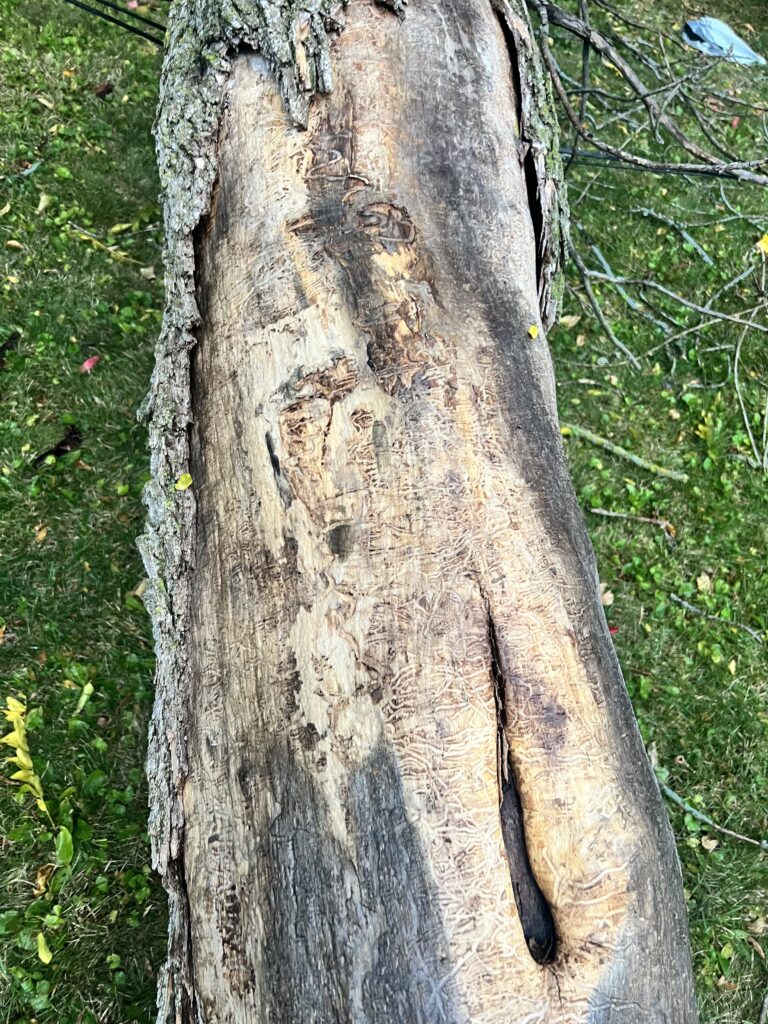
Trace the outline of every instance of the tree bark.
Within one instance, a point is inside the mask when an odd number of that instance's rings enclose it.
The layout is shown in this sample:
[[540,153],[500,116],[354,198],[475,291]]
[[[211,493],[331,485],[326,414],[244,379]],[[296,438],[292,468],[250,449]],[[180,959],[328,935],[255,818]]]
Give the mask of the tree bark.
[[145,553],[158,652],[158,694],[150,739],[151,825],[155,861],[170,894],[169,958],[160,989],[160,1020],[292,1024],[599,1022],[687,1024],[696,1020],[681,879],[670,828],[637,730],[601,608],[594,559],[564,463],[545,328],[552,322],[563,216],[552,116],[523,7],[484,0],[416,0],[404,18],[368,0],[351,0],[342,17],[323,4],[256,3],[234,8],[177,0],[165,68],[157,144],[166,200],[168,306],[149,406],[153,464]]

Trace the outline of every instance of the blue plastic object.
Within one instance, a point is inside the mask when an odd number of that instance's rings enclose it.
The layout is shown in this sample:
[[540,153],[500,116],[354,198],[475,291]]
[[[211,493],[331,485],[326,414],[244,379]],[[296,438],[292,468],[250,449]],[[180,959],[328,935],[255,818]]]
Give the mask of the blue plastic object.
[[683,40],[689,45],[712,57],[722,57],[745,66],[766,64],[765,58],[755,52],[725,23],[713,17],[704,17],[700,19],[688,21],[682,29]]

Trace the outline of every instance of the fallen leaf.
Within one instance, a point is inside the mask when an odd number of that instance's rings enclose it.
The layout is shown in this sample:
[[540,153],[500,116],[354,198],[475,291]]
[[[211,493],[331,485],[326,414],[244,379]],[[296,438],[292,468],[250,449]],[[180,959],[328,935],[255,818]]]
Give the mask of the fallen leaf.
[[86,359],[79,368],[79,373],[90,373],[100,360],[101,356],[97,354]]
[[537,338],[539,334],[539,330],[538,326],[534,324],[528,328],[528,332],[529,336],[533,339]]
[[700,593],[708,593],[712,587],[711,577],[707,573],[703,573],[697,577],[696,582],[697,588]]
[[669,418],[673,420],[679,420],[681,415],[680,412],[675,409],[669,409],[668,414]]
[[748,944],[756,951],[763,961],[766,961],[766,956],[765,952],[760,944],[752,937],[748,935],[747,940]]
[[149,280],[154,280],[156,277],[156,271],[154,266],[149,266],[140,268],[139,273],[144,279]]
[[737,666],[737,663],[735,659],[731,659],[731,660],[728,664],[728,669],[731,675],[735,675]]
[[585,346],[586,342],[586,335],[581,334],[576,337],[576,346],[581,348]]
[[49,881],[55,870],[56,865],[52,864],[47,864],[36,871],[35,882],[35,895],[40,896],[45,892]]
[[192,476],[188,473],[183,473],[179,478],[174,486],[175,490],[180,491],[188,489],[192,483]]
[[54,105],[51,101],[44,97],[40,96],[36,97],[38,102],[47,109],[51,110],[54,109]]
[[6,248],[17,250],[22,250],[24,247],[22,243],[15,239],[10,239],[5,242]]
[[5,216],[11,209],[11,205],[8,201],[0,210],[0,216]]
[[36,211],[38,215],[45,211],[49,205],[51,200],[50,196],[44,193],[41,193]]
[[43,543],[46,538],[48,534],[48,528],[41,524],[34,529],[36,530],[35,537],[35,542],[39,544]]
[[104,99],[114,91],[114,84],[110,81],[104,81],[92,87],[92,92],[97,98]]
[[574,315],[567,315],[560,317],[559,322],[558,320],[559,325],[567,329],[570,329],[580,322],[582,316],[573,314]]
[[701,845],[707,852],[711,852],[717,848],[720,845],[718,840],[712,837],[708,836],[704,836],[701,840]]
[[619,631],[619,627],[615,626],[610,626],[609,628],[609,632],[612,636],[613,635],[617,634]]
[[756,243],[755,247],[764,254],[768,254],[768,232],[761,237],[761,239]]
[[614,595],[606,583],[600,583],[601,603],[604,607],[609,607],[613,605],[614,601]]

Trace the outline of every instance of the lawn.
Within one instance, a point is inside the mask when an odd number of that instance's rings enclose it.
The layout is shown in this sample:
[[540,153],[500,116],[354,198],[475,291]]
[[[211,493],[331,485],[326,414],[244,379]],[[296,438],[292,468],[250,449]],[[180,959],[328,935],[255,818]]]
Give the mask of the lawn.
[[[141,600],[143,569],[134,544],[143,522],[140,494],[147,475],[146,437],[135,411],[147,390],[162,307],[161,227],[151,133],[161,61],[156,48],[54,0],[0,1],[6,39],[0,58],[0,472],[0,707],[30,753],[5,767],[1,797],[0,1007],[8,1024],[151,1021],[156,977],[164,952],[164,898],[149,866],[143,757],[152,696],[153,644]],[[702,315],[655,292],[642,313],[638,290],[592,281],[616,339],[641,359],[638,371],[615,346],[592,314],[579,274],[570,272],[561,325],[552,333],[561,414],[574,480],[598,556],[606,611],[640,725],[661,781],[698,813],[667,803],[682,862],[703,1024],[757,1023],[768,984],[768,853],[706,825],[700,814],[735,832],[768,839],[768,678],[766,674],[768,487],[754,456],[764,445],[768,367],[765,334],[722,319],[695,330]],[[768,196],[757,186],[721,185],[712,179],[653,175],[576,163],[569,170],[574,242],[589,268],[655,280],[694,303],[768,325],[765,313],[765,255],[756,245],[768,228]],[[768,105],[768,71],[718,66],[711,87],[743,106],[716,111],[722,144],[751,155],[765,148],[762,113],[754,104]],[[760,2],[718,6],[753,47],[768,52],[768,32],[750,34],[747,21],[760,28]],[[579,47],[563,47],[563,66],[578,76]],[[616,89],[614,72],[598,64],[592,71],[608,91]],[[658,152],[644,136],[632,140],[637,152]],[[652,465],[640,468],[606,441]],[[743,272],[745,277],[718,297],[716,293]],[[615,125],[616,142],[632,127]]]

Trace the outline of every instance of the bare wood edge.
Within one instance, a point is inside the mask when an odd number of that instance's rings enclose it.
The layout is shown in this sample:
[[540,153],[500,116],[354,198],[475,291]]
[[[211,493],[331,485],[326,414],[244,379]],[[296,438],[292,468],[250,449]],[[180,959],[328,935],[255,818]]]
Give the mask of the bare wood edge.
[[[196,508],[193,488],[177,491],[174,484],[189,468],[189,431],[191,423],[190,354],[195,345],[199,314],[195,298],[194,231],[208,212],[217,175],[217,144],[225,91],[233,57],[244,49],[262,54],[271,65],[288,110],[297,126],[305,126],[312,95],[331,90],[330,36],[343,28],[342,5],[328,0],[302,4],[286,0],[279,6],[257,0],[219,6],[215,0],[177,0],[170,14],[155,136],[164,208],[166,304],[150,391],[138,413],[149,425],[151,479],[142,496],[148,512],[145,530],[137,542],[149,577],[145,601],[152,622],[156,653],[156,693],[148,740],[149,824],[153,864],[167,889],[169,912],[167,960],[158,981],[158,1023],[203,1021],[195,1000],[191,961],[190,918],[183,859],[185,826],[181,795],[187,775],[188,682],[187,641],[190,623],[190,581]],[[567,215],[554,109],[523,0],[490,0],[506,35],[521,100],[520,135],[528,149],[529,198],[536,207],[539,254],[539,302],[544,329],[554,322],[561,291],[561,271],[566,243]],[[382,0],[400,17],[404,12],[401,0]]]

